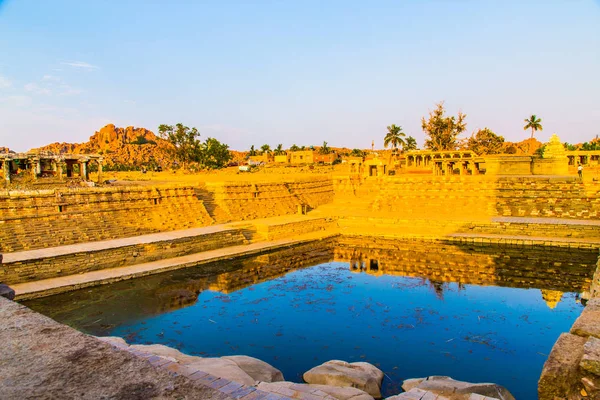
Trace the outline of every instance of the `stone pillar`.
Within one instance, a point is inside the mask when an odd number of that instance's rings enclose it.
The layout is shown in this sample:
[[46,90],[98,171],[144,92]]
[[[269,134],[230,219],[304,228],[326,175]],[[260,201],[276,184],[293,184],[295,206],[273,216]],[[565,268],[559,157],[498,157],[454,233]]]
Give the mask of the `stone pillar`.
[[99,160],[98,163],[98,176],[97,181],[98,183],[102,183],[102,177],[103,167],[102,160]]
[[57,175],[58,179],[62,181],[63,179],[63,172],[62,163],[60,160],[56,160],[55,163],[57,171]]
[[9,183],[11,182],[10,171],[10,165],[11,161],[8,159],[4,159],[3,166],[3,176],[6,182]]
[[82,179],[87,181],[89,178],[87,164],[88,166],[88,162],[86,161],[84,161],[79,163],[80,167],[80,176]]
[[34,180],[36,180],[38,177],[38,171],[37,173],[39,166],[39,160],[32,159],[30,162],[31,173]]

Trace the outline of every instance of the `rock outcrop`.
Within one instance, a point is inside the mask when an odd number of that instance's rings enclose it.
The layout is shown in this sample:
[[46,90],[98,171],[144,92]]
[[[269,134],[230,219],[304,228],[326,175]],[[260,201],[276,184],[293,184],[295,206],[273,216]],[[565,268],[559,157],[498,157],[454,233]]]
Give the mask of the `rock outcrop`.
[[138,166],[150,166],[154,164],[166,167],[173,163],[168,153],[171,146],[168,142],[158,137],[148,129],[130,126],[125,128],[116,127],[112,123],[105,126],[91,136],[88,142],[82,143],[53,143],[34,150],[49,151],[56,153],[95,154],[104,155],[105,163],[108,167],[117,165]]
[[342,387],[350,387],[357,388],[364,391],[375,398],[381,398],[381,383],[384,375],[382,371],[369,363],[363,362],[348,363],[344,361],[332,360],[313,368],[305,373],[303,377],[306,382],[310,384],[318,384]]
[[[277,369],[265,362],[255,358],[247,356],[230,356],[218,358],[206,358],[188,355],[170,347],[158,344],[150,345],[133,345],[129,346],[132,350],[136,350],[143,353],[154,355],[179,364],[189,372],[200,371],[210,374],[214,376],[249,386],[254,386],[258,381],[269,382],[275,382],[284,380],[282,373]],[[119,346],[127,345],[124,339],[117,337],[99,337],[100,340]]]

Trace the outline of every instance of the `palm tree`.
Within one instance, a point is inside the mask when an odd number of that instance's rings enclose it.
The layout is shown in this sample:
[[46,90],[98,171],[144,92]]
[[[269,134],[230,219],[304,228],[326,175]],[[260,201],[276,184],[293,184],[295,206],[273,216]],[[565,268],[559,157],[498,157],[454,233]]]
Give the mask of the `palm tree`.
[[306,146],[301,146],[299,150],[301,151],[305,151],[306,150]]
[[417,150],[417,143],[415,138],[411,136],[408,136],[406,139],[405,150],[409,151],[416,150]]
[[255,146],[253,145],[252,145],[249,152],[249,156],[255,156],[256,154]]
[[532,139],[534,135],[534,132],[539,130],[543,130],[543,128],[541,124],[541,119],[538,119],[536,115],[533,115],[528,119],[523,120],[527,123],[524,127],[524,130],[530,129],[532,130],[531,137]]
[[400,146],[404,147],[406,144],[403,138],[407,135],[402,131],[402,127],[393,124],[387,127],[388,132],[384,139],[384,147],[387,148],[391,144],[393,149],[395,150]]
[[271,149],[269,145],[267,144],[265,144],[261,146],[261,150],[263,154],[269,154],[271,153]]
[[289,150],[293,152],[298,151],[299,149],[299,147],[295,144],[293,144],[290,148]]
[[285,154],[285,151],[283,151],[282,146],[282,144],[278,144],[274,151],[274,154],[277,155],[281,155]]
[[319,150],[319,153],[325,155],[330,153],[331,151],[332,150],[328,147],[328,143],[325,141],[324,141],[322,146]]

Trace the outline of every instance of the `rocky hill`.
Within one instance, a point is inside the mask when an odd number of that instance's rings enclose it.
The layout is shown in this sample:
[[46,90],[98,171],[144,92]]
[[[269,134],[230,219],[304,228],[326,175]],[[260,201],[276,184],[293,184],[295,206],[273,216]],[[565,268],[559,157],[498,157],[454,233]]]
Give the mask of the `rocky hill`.
[[504,142],[504,151],[506,154],[527,155],[533,155],[537,150],[543,146],[543,143],[534,138],[530,138],[519,142]]
[[170,165],[172,161],[168,153],[171,145],[164,140],[158,137],[152,132],[144,128],[136,128],[131,126],[124,128],[119,128],[110,123],[92,135],[89,141],[84,143],[53,143],[34,150],[51,151],[57,153],[92,154],[100,154],[104,156],[106,167],[113,167],[121,165],[130,166],[145,166],[149,167],[154,164],[166,167]]

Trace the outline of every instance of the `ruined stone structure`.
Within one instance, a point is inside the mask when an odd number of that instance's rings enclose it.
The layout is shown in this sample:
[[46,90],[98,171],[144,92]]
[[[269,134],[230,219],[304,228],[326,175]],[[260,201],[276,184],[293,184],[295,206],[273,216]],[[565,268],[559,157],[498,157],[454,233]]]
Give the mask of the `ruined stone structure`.
[[7,183],[11,182],[12,176],[20,171],[26,171],[30,173],[33,179],[37,179],[42,176],[53,176],[61,180],[65,178],[74,178],[76,170],[79,177],[84,180],[89,180],[89,171],[90,163],[96,163],[98,172],[98,181],[102,180],[102,168],[103,160],[101,156],[95,155],[56,154],[48,152],[36,152],[32,153],[0,153],[0,169],[2,170],[4,179]]

